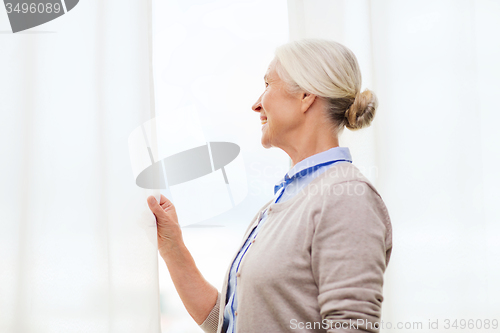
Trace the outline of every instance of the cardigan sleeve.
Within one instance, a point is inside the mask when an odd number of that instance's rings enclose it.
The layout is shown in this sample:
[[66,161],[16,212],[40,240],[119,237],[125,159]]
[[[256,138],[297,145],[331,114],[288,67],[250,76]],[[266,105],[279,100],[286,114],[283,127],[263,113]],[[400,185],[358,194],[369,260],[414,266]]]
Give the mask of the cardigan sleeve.
[[322,320],[328,323],[327,333],[342,332],[379,332],[382,300],[383,277],[391,250],[390,237],[390,221],[384,204],[378,193],[364,181],[347,181],[331,185],[329,195],[322,195],[320,207],[314,218],[315,227],[311,247],[311,262],[313,275],[319,291],[318,300]]
[[218,329],[219,315],[220,304],[221,296],[222,296],[220,291],[218,294],[216,302],[214,306],[209,314],[202,324],[198,326],[205,332],[208,333],[216,333]]

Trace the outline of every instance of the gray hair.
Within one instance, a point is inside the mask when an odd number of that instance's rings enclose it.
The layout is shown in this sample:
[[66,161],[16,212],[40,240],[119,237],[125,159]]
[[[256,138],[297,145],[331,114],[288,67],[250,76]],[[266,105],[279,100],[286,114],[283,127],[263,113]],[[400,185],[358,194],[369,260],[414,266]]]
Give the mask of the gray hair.
[[350,49],[343,45],[334,41],[319,39],[303,39],[285,44],[277,48],[275,52],[275,69],[278,75],[286,84],[289,92],[305,91],[326,99],[327,108],[327,116],[336,128],[337,133],[341,132],[344,126],[352,130],[356,130],[369,126],[374,117],[378,103],[376,95],[371,91],[367,89],[361,92],[361,74],[356,57]]

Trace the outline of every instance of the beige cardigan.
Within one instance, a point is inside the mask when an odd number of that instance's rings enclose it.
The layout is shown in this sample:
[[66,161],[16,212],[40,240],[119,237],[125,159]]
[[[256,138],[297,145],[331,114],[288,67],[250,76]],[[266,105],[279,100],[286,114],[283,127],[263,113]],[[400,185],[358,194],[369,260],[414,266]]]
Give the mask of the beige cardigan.
[[[257,225],[264,210],[268,207],[268,218],[240,263],[237,281],[238,306],[236,316],[236,333],[323,332],[378,332],[383,298],[383,277],[392,249],[392,232],[391,223],[385,204],[374,187],[351,162],[340,162],[334,164],[293,197],[285,202],[273,203],[274,198],[265,204],[253,218],[241,242],[240,248],[252,230]],[[221,333],[230,265],[228,266],[222,289],[212,310],[200,327],[207,333]]]

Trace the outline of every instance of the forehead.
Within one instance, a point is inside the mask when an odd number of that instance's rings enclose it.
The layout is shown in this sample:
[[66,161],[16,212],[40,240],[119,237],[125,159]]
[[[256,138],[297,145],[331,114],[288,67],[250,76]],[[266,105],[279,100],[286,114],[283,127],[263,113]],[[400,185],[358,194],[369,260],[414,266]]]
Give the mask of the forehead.
[[277,78],[277,74],[275,68],[275,60],[273,60],[269,65],[265,74],[264,77],[265,80],[273,80]]

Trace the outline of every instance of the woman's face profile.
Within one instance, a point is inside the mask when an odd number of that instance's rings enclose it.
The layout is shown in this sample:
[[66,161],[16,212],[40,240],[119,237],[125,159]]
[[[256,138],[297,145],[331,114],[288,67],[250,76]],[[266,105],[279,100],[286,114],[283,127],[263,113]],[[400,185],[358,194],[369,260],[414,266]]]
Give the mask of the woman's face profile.
[[301,125],[300,98],[300,93],[294,94],[287,93],[285,82],[281,80],[274,68],[275,60],[273,60],[269,66],[264,78],[265,84],[265,90],[252,107],[252,110],[259,112],[261,118],[266,118],[267,122],[262,127],[262,135],[261,142],[264,148],[277,147],[283,148],[285,143],[290,141],[289,137],[294,132],[293,130]]

